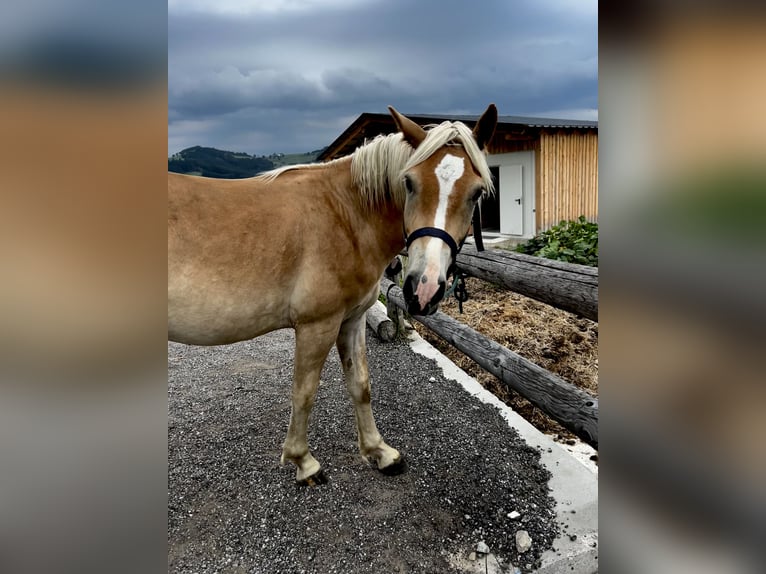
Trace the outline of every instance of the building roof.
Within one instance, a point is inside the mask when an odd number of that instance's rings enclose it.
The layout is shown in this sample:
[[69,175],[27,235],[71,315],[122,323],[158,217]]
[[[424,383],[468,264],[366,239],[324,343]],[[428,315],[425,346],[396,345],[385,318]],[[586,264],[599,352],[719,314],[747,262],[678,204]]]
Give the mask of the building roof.
[[[392,117],[387,113],[372,113],[364,112],[318,156],[318,160],[326,160],[349,154],[366,140],[381,134],[393,133],[396,129]],[[532,130],[536,132],[542,129],[598,129],[598,121],[561,119],[508,115],[498,116],[498,131],[527,131]],[[470,127],[479,119],[480,115],[428,114],[403,114],[421,125],[435,124],[445,121],[461,121]]]
[[[577,128],[598,128],[598,121],[547,118],[509,115],[498,116],[498,124],[502,124],[521,125],[530,127]],[[413,116],[420,118],[433,118],[436,122],[446,121],[461,121],[467,123],[474,123],[479,119],[480,115],[445,115],[421,114]]]

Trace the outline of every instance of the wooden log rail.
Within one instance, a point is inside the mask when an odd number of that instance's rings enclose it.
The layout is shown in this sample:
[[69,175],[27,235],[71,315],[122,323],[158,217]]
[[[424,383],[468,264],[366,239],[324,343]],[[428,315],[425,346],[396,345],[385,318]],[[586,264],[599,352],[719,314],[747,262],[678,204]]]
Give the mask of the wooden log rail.
[[457,259],[458,268],[466,274],[500,286],[526,296],[595,321],[598,320],[598,268],[562,262],[503,250],[489,250],[478,252],[472,245],[464,245]]
[[[518,393],[583,440],[596,448],[598,447],[598,399],[588,393],[482,335],[476,331],[441,312],[428,316],[411,316],[422,323],[495,376],[508,388]],[[381,281],[381,291],[398,307],[406,311],[402,290],[384,277]]]

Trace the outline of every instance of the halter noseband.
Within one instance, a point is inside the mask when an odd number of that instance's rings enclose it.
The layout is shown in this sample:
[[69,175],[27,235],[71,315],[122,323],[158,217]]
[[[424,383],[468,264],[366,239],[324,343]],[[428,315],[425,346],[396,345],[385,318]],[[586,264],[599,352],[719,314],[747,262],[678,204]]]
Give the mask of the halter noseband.
[[[445,242],[451,251],[452,261],[456,261],[456,258],[459,251],[459,247],[451,236],[447,232],[442,229],[433,227],[424,227],[415,230],[411,234],[407,235],[405,229],[405,248],[408,249],[412,242],[421,237],[429,236],[438,238]],[[460,246],[461,248],[463,243],[462,241]]]
[[[457,256],[467,237],[467,234],[462,240],[458,246],[455,241],[445,230],[434,227],[425,227],[417,229],[408,235],[403,225],[405,244],[405,249],[409,249],[410,245],[418,238],[429,236],[438,238],[445,242],[451,251],[452,263],[447,274],[448,276],[453,273],[457,265]],[[473,233],[477,251],[484,251],[483,239],[482,234],[480,208],[478,203],[474,209],[472,221],[474,232]]]

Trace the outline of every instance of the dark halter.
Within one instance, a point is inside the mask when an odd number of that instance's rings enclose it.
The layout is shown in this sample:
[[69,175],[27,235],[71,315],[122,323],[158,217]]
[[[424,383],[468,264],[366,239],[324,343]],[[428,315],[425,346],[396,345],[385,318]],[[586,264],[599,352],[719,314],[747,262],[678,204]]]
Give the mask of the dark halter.
[[[415,230],[406,237],[406,243],[405,247],[407,250],[413,241],[421,237],[429,236],[439,238],[447,244],[451,251],[452,260],[455,261],[459,251],[459,247],[451,236],[445,231],[439,228],[431,227],[424,227]],[[464,239],[461,243],[460,247],[462,247]]]
[[[432,227],[425,227],[417,229],[408,235],[403,226],[405,242],[405,249],[408,249],[412,242],[421,237],[430,236],[438,238],[445,242],[451,250],[453,262],[456,262],[457,255],[465,242],[467,235],[461,240],[459,246],[452,237],[443,229]],[[481,225],[481,217],[480,206],[477,204],[474,210],[472,218],[473,230],[473,235],[477,251],[484,251],[484,248]]]
[[[466,239],[467,235],[462,238],[458,246],[455,241],[446,231],[439,228],[425,227],[417,229],[408,235],[403,224],[403,231],[405,242],[405,249],[409,249],[412,242],[419,238],[429,236],[439,238],[449,246],[451,253],[452,261],[447,272],[447,277],[453,276],[452,286],[444,293],[444,298],[454,294],[458,302],[460,314],[463,312],[463,304],[468,298],[468,293],[466,289],[464,274],[457,269],[457,256]],[[480,204],[476,204],[472,218],[474,239],[477,251],[484,251],[484,247],[481,226]],[[395,271],[390,265],[385,272],[389,273],[389,268],[394,276],[401,268],[401,262],[397,256],[398,270]],[[394,287],[397,283],[393,283],[388,288]]]
[[[467,235],[461,239],[459,246],[455,241],[445,230],[433,227],[425,227],[414,230],[409,236],[403,227],[405,241],[405,249],[408,250],[410,245],[418,238],[429,236],[441,239],[450,248],[452,261],[449,269],[447,275],[454,275],[457,265],[457,256],[461,249],[466,239]],[[473,235],[477,251],[484,251],[481,223],[480,208],[478,203],[474,209],[472,221],[474,234]]]

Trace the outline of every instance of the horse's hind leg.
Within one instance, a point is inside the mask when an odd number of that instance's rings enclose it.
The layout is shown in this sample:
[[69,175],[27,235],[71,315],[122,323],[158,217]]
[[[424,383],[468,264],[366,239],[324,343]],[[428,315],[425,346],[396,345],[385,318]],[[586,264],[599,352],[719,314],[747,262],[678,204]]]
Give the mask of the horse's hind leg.
[[296,328],[296,345],[294,365],[294,376],[292,394],[292,409],[290,421],[281,459],[283,465],[288,459],[297,465],[296,479],[299,484],[312,485],[324,483],[326,479],[319,463],[309,452],[307,437],[307,430],[310,413],[313,406],[321,372],[338,330],[337,322],[297,326]]
[[361,454],[366,459],[371,459],[376,462],[379,470],[385,474],[398,474],[406,470],[406,463],[398,451],[385,443],[378,431],[372,412],[370,400],[370,385],[366,353],[365,330],[365,315],[355,319],[351,319],[342,325],[337,341],[337,346],[344,372],[347,388],[353,402],[358,433],[358,442]]

